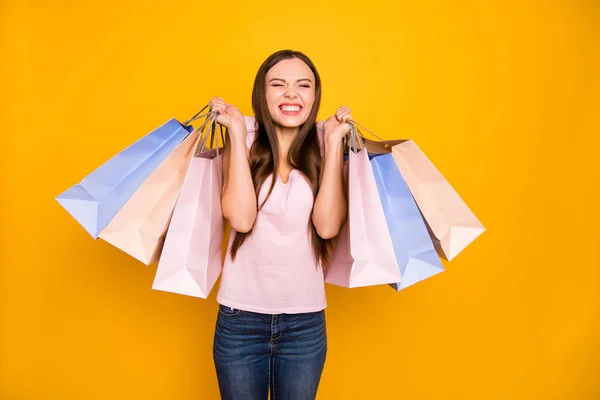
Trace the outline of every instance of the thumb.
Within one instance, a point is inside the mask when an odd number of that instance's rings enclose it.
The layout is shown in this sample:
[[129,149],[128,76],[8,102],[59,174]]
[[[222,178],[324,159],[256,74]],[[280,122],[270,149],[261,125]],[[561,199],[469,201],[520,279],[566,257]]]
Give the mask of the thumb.
[[217,115],[216,122],[227,127],[227,125],[230,117],[223,112],[222,112]]

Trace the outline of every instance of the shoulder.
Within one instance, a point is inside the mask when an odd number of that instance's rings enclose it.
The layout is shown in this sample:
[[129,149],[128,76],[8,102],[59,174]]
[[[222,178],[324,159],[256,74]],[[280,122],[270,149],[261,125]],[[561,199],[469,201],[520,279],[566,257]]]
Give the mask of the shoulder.
[[246,131],[249,132],[255,133],[258,127],[257,126],[256,118],[253,116],[244,116]]
[[253,116],[244,116],[246,131],[246,144],[249,149],[250,149],[256,137],[256,133],[258,129],[256,118]]
[[323,157],[325,152],[324,147],[324,130],[323,126],[325,121],[317,121],[316,124],[317,134],[319,142],[319,144],[321,152],[321,156]]

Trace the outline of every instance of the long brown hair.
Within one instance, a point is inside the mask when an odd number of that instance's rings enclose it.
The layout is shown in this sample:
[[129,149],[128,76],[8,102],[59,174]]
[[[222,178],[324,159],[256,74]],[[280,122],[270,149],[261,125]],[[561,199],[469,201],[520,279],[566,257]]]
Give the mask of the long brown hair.
[[[271,118],[266,99],[266,76],[268,71],[282,60],[297,58],[305,62],[312,71],[315,77],[315,100],[307,121],[301,126],[290,147],[287,157],[288,163],[304,175],[312,188],[313,196],[316,199],[320,184],[321,156],[319,141],[316,128],[316,118],[319,110],[321,98],[321,83],[319,74],[313,62],[304,54],[298,51],[288,50],[281,50],[269,56],[260,67],[255,78],[252,95],[252,104],[258,126],[256,137],[250,151],[250,168],[257,199],[261,188],[267,177],[273,176],[269,191],[263,203],[258,205],[260,210],[269,197],[275,185],[280,161],[279,144],[274,123]],[[307,228],[311,236],[311,242],[315,261],[325,267],[329,260],[328,251],[331,241],[322,239],[317,233],[310,217]],[[235,259],[237,252],[248,236],[252,233],[252,229],[247,233],[236,232],[231,248],[231,258]]]

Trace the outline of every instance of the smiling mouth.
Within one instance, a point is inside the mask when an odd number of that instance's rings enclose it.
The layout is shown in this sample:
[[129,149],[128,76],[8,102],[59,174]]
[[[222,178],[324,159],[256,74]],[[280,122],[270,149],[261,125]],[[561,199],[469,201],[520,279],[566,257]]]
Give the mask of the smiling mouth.
[[284,115],[291,115],[289,116],[297,115],[301,112],[302,108],[301,106],[297,105],[282,105],[278,107]]

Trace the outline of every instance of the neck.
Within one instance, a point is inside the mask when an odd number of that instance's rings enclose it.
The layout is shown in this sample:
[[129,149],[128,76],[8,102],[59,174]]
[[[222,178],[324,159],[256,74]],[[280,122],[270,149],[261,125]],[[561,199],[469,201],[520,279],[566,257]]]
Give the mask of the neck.
[[300,129],[299,127],[285,127],[276,125],[275,128],[281,148],[286,150],[290,145],[298,133]]

